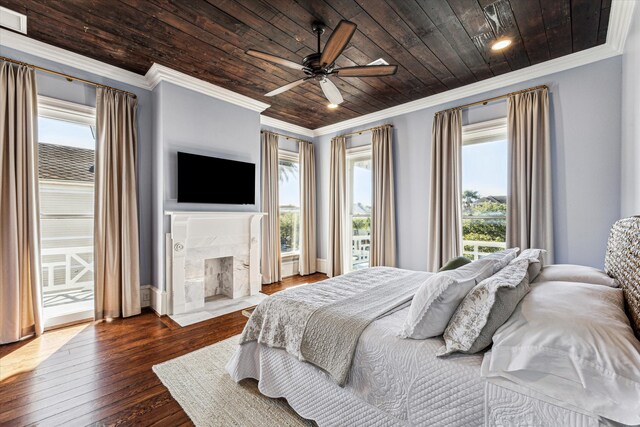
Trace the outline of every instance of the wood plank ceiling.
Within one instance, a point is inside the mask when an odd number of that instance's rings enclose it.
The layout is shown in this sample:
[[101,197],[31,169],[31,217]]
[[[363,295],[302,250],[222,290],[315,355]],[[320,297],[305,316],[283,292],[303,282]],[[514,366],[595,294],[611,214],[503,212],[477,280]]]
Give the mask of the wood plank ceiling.
[[[155,62],[272,105],[262,114],[313,129],[394,106],[602,44],[606,41],[611,0],[207,0],[73,0],[57,1],[35,0],[0,0],[1,5],[28,15],[28,36],[143,75]],[[308,82],[276,97],[266,98],[263,94],[303,77],[301,72],[280,67],[244,54],[247,49],[261,50],[298,62],[316,50],[316,39],[310,24],[316,20],[324,21],[329,27],[322,37],[323,45],[340,19],[351,20],[359,26],[351,42],[337,62],[338,66],[365,65],[379,58],[400,66],[396,75],[382,78],[332,78],[346,100],[338,109],[330,110],[317,82]],[[512,38],[513,45],[501,53],[490,50],[491,41],[504,36]]]

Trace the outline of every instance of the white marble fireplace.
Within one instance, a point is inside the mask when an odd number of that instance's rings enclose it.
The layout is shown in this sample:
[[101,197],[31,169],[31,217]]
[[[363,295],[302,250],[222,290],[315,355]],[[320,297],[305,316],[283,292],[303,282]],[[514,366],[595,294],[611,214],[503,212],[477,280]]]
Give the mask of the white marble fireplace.
[[207,310],[211,311],[211,306],[229,306],[231,301],[258,294],[261,289],[260,262],[260,221],[265,214],[252,212],[195,212],[176,211],[164,213],[171,217],[171,228],[167,241],[167,279],[170,296],[170,314],[177,315]]

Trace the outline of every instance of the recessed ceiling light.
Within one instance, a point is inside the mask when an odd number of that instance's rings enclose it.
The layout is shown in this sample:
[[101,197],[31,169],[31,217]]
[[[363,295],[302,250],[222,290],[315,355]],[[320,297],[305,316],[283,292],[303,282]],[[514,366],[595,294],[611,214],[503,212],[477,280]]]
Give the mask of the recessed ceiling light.
[[502,50],[506,48],[511,45],[512,41],[509,39],[501,39],[496,41],[492,44],[491,49],[495,51]]
[[338,108],[338,104],[335,104],[331,103],[326,106],[330,109],[334,109]]

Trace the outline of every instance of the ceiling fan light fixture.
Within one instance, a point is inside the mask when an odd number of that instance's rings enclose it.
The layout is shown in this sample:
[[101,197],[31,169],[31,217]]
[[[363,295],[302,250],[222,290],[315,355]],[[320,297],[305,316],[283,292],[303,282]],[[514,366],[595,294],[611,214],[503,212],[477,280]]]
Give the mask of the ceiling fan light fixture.
[[330,103],[327,106],[327,108],[331,109],[335,109],[338,108],[338,104]]
[[504,49],[508,47],[512,44],[512,40],[508,38],[497,39],[491,46],[491,49],[495,51],[503,50]]

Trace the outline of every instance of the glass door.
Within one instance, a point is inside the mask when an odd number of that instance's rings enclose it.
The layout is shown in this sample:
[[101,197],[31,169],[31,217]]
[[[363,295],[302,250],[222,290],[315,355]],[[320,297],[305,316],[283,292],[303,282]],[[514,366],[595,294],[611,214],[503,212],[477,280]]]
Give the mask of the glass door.
[[51,327],[93,318],[94,304],[93,231],[95,141],[94,128],[91,124],[40,116],[38,120],[40,201],[42,276],[45,327]]
[[347,153],[348,176],[348,190],[349,222],[350,249],[347,253],[351,255],[346,267],[351,271],[369,267],[371,234],[372,187],[372,163],[370,146],[363,149],[353,149]]

